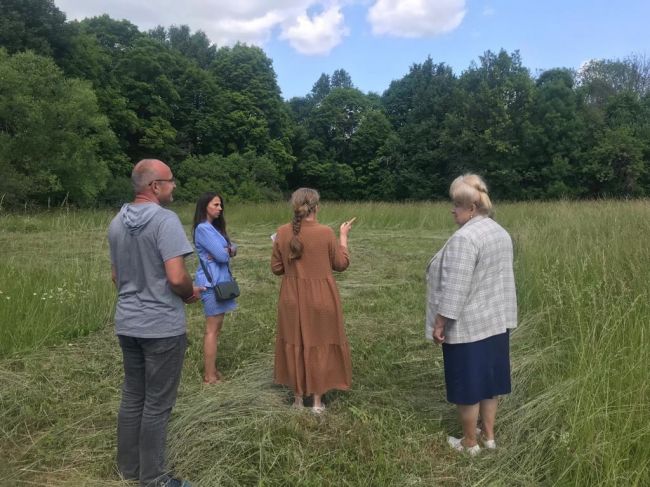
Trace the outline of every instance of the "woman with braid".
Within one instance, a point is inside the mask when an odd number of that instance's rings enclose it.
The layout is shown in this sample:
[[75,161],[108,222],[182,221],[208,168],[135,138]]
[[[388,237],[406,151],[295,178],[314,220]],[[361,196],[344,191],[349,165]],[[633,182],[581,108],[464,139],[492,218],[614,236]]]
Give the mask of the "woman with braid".
[[279,295],[274,374],[274,382],[290,387],[294,393],[294,407],[303,407],[303,396],[313,395],[313,411],[318,414],[324,411],[322,395],[330,389],[348,390],[351,384],[351,363],[349,345],[343,326],[343,317],[340,297],[332,271],[343,271],[349,266],[348,237],[354,218],[340,225],[340,238],[337,242],[334,231],[329,227],[318,223],[319,197],[318,191],[302,187],[294,192],[291,199],[294,215],[292,222],[279,227],[274,241],[271,267],[274,274],[283,276]]

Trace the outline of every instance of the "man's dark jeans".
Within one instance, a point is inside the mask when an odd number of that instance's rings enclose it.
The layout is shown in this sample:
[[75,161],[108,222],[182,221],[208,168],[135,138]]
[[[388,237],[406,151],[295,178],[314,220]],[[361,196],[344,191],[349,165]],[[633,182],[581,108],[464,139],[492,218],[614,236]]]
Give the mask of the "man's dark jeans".
[[171,412],[176,400],[187,342],[186,334],[167,338],[141,338],[118,335],[123,354],[125,377],[120,408],[118,415],[118,446],[117,461],[120,472],[127,479],[139,479],[142,486],[150,486],[163,485],[169,479],[165,464],[165,451],[167,427]]

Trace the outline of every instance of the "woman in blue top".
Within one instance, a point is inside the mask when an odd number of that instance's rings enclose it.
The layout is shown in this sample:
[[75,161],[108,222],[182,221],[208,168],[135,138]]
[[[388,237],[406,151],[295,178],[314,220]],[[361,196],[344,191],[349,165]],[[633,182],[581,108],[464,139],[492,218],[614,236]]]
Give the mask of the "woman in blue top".
[[[226,229],[226,223],[224,215],[223,199],[218,193],[208,192],[201,195],[197,202],[193,226],[194,241],[200,263],[196,273],[196,285],[207,288],[202,293],[202,299],[206,321],[204,337],[204,384],[215,384],[220,382],[222,377],[216,366],[217,347],[220,332],[223,324],[225,313],[234,310],[237,306],[234,299],[221,301],[217,300],[214,290],[214,284],[232,280],[229,264],[230,258],[236,256],[236,246],[230,242]],[[209,275],[207,277],[204,267]]]

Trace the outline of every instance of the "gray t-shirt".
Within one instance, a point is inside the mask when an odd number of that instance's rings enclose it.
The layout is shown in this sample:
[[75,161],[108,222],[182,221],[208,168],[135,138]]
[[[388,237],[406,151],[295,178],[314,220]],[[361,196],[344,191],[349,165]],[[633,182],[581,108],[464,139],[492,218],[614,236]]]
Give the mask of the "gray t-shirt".
[[118,298],[115,315],[115,334],[147,338],[161,338],[181,335],[186,332],[186,324],[184,304],[181,298],[172,291],[166,276],[164,262],[175,257],[190,255],[193,250],[186,236],[178,216],[173,212],[153,203],[144,204],[125,204],[111,222],[108,235],[109,239],[111,262],[116,271],[117,279]]

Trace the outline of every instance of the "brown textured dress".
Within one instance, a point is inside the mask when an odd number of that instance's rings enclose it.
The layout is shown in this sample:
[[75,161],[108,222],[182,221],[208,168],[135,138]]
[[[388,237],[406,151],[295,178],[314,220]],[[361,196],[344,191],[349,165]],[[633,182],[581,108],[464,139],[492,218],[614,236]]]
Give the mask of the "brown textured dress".
[[343,271],[349,266],[348,250],[340,246],[332,229],[315,221],[302,221],[299,237],[303,245],[303,253],[300,259],[289,261],[289,245],[293,235],[291,223],[279,227],[274,243],[271,266],[274,274],[283,275],[279,298],[275,356],[274,379],[276,383],[291,387],[296,395],[322,394],[332,389],[348,390],[351,384],[351,364],[349,344],[343,326],[343,316],[340,298],[332,270]]

